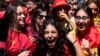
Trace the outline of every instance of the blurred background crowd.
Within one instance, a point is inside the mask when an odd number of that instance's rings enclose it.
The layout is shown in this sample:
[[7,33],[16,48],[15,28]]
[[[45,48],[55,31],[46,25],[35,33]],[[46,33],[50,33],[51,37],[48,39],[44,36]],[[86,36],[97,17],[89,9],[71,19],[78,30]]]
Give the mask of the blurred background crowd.
[[99,51],[100,43],[100,0],[0,0],[0,56],[68,56],[66,55],[71,56],[98,56],[100,55]]

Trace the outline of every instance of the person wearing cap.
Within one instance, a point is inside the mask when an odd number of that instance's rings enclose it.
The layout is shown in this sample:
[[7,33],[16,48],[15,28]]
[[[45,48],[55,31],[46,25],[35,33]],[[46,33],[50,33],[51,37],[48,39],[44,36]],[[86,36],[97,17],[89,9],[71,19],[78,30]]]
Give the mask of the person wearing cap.
[[63,29],[66,33],[67,34],[71,32],[74,32],[75,33],[74,36],[76,33],[76,30],[75,32],[76,27],[75,23],[72,21],[71,20],[68,16],[67,13],[68,15],[68,11],[72,8],[67,4],[67,0],[54,0],[52,7],[52,11],[51,12],[55,17],[56,20],[60,21],[61,24]]
[[51,12],[55,17],[57,20],[61,22],[63,28],[65,29],[66,33],[67,33],[73,29],[77,28],[76,27],[75,24],[71,21],[67,14],[68,14],[68,10],[69,11],[71,7],[67,4],[66,0],[54,0],[52,7],[52,12]]

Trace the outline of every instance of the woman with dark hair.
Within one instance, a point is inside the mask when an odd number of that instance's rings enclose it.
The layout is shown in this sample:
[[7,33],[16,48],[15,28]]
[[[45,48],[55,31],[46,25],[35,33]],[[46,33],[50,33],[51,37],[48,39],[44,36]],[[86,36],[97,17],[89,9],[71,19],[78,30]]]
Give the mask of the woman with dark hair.
[[[31,22],[35,25],[36,25],[38,31],[38,27],[41,26],[42,26],[43,22],[44,22],[45,18],[47,15],[47,11],[44,9],[40,8],[39,7],[33,16],[33,19],[35,19]],[[40,21],[40,22],[37,21],[41,20]],[[34,25],[34,27],[35,27],[35,26]]]
[[47,16],[45,21],[44,21],[43,25],[40,30],[40,37],[42,37],[37,40],[36,51],[37,52],[33,53],[33,56],[42,56],[40,55],[45,56],[84,56],[84,55],[80,46],[76,39],[72,36],[74,35],[70,33],[71,34],[67,35],[69,37],[66,37],[66,35],[62,28],[61,27],[61,26],[58,21],[54,19],[51,17]]
[[99,20],[100,19],[99,14],[99,8],[98,3],[94,1],[90,1],[88,4],[88,7],[92,10],[93,16],[93,18],[95,26],[97,26],[98,29],[100,26],[97,24],[100,23]]
[[39,36],[39,30],[41,26],[42,26],[44,21],[46,18],[45,18],[47,15],[47,10],[43,7],[41,5],[41,8],[39,8],[36,10],[32,16],[31,22],[32,24],[32,28],[34,36],[37,37]]
[[29,33],[26,28],[27,28],[25,21],[25,16],[23,7],[20,5],[10,5],[8,12],[9,10],[9,18],[11,18],[11,20],[8,33],[7,46],[7,51],[6,56],[31,56],[32,52],[33,52],[35,47],[34,44],[34,37],[31,35]]
[[55,19],[56,19],[62,24],[62,28],[65,29],[66,33],[68,33],[72,30],[76,28],[76,26],[74,22],[69,18],[68,13],[68,11],[72,8],[67,4],[67,0],[54,0],[53,4],[52,5],[52,13],[55,17]]
[[98,4],[94,1],[90,1],[89,3],[88,1],[88,6],[92,11],[94,19],[96,16],[97,18],[97,16],[99,12],[99,8]]
[[97,49],[96,51],[92,50],[95,49],[99,46],[100,42],[100,34],[98,30],[95,26],[93,22],[93,17],[92,10],[88,7],[84,8],[82,8],[78,9],[75,15],[76,19],[75,19],[77,27],[76,31],[77,33],[76,32],[77,39],[85,52],[86,56],[91,56],[96,54],[94,53],[98,54],[96,53]]
[[33,19],[32,18],[32,16],[37,9],[38,5],[36,0],[27,0],[26,5],[26,7],[29,13],[29,20]]

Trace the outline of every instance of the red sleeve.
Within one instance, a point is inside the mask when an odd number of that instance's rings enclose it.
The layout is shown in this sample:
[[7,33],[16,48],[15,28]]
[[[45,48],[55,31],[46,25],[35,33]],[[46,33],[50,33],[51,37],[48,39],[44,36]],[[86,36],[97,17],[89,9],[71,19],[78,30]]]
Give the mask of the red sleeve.
[[17,39],[18,36],[15,31],[11,30],[8,31],[7,46],[7,53],[6,54],[10,56],[17,56],[17,55],[19,51],[19,47]]
[[94,48],[98,47],[99,43],[100,45],[100,33],[95,26],[93,28],[92,26],[90,33],[89,33],[87,37],[86,35],[86,39],[89,40],[91,48]]
[[2,48],[6,50],[6,42],[0,41],[0,48]]
[[69,51],[69,50],[66,44],[64,44],[65,54],[65,56],[72,56],[70,52]]

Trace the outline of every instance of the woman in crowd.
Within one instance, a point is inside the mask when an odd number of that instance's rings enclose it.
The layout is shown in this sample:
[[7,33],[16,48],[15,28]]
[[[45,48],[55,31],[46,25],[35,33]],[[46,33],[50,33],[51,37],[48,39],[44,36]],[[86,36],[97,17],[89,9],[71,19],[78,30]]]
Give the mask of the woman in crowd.
[[69,4],[71,8],[68,12],[68,15],[71,21],[76,25],[75,20],[75,15],[77,8],[78,10],[78,5],[76,4]]
[[68,37],[66,37],[66,35],[62,28],[61,27],[61,26],[58,21],[53,18],[51,17],[53,16],[47,16],[45,21],[44,21],[43,25],[40,30],[40,37],[42,37],[37,40],[36,51],[37,52],[33,53],[33,56],[42,56],[40,55],[45,56],[84,56],[84,55],[80,46],[76,39],[71,32],[68,36],[67,34]]
[[92,49],[94,49],[98,47],[100,43],[100,34],[98,30],[95,26],[93,22],[93,17],[92,10],[88,7],[84,8],[82,8],[78,9],[75,15],[76,19],[75,19],[77,27],[76,32],[77,32],[76,37],[77,35],[77,40],[78,40],[83,49],[84,51],[85,49],[85,54],[88,56],[96,55],[94,54],[98,51],[96,49],[96,51]]
[[100,20],[99,13],[99,8],[98,4],[94,1],[90,1],[88,4],[89,8],[91,9],[93,14],[93,18],[95,26],[99,27],[99,25],[97,25],[99,18]]
[[37,9],[38,5],[36,1],[37,0],[27,0],[26,5],[26,7],[29,13],[28,14],[28,19],[27,17],[26,21],[27,19],[29,26],[31,23],[32,16]]
[[98,14],[99,10],[98,4],[94,1],[90,1],[88,4],[89,7],[92,11],[94,19]]
[[45,18],[47,15],[47,11],[45,7],[46,6],[41,6],[41,8],[38,8],[34,13],[32,16],[32,21],[31,19],[33,33],[36,38],[36,40],[39,35],[39,30],[41,26],[42,26],[44,21],[46,18]]
[[68,14],[68,10],[69,11],[71,7],[66,3],[66,0],[54,0],[52,7],[52,13],[55,17],[56,20],[57,18],[58,22],[59,20],[62,25],[62,29],[63,27],[67,33],[72,30],[76,28],[75,23],[74,25],[74,21],[73,23],[70,18],[69,18],[67,14]]
[[34,41],[34,37],[31,35],[29,35],[29,33],[26,29],[27,25],[26,27],[25,18],[24,11],[22,6],[20,5],[10,5],[9,9],[9,13],[11,20],[9,29],[8,33],[7,46],[7,51],[6,56],[31,56],[32,53],[35,47],[34,45],[35,45]]

